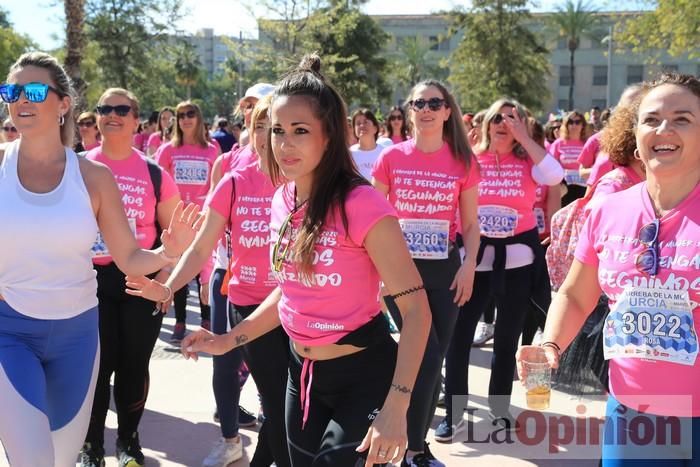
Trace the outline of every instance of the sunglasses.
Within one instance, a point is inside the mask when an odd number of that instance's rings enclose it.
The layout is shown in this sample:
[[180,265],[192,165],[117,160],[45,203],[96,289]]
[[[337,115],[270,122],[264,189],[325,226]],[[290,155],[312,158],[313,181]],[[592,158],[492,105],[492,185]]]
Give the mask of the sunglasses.
[[403,116],[401,115],[390,115],[388,120],[391,121],[401,121],[403,120]]
[[[291,232],[290,225],[292,216],[296,213],[296,209],[290,212],[280,227],[278,238],[273,248],[271,262],[272,260],[272,267],[274,272],[281,272],[283,265],[288,253],[291,242]],[[284,241],[289,231],[290,237]]]
[[[492,123],[497,124],[498,124],[502,123],[505,119],[506,117],[503,115],[499,113],[500,114],[496,114],[492,120]],[[513,119],[515,118],[511,116],[507,116],[508,118]]]
[[103,116],[107,116],[114,112],[120,117],[124,117],[128,115],[131,111],[132,107],[128,105],[118,105],[114,106],[108,105],[100,105],[96,107],[96,111],[99,115]]
[[185,118],[191,119],[195,118],[197,114],[195,110],[192,109],[185,112],[181,112],[177,114],[178,121],[179,120],[181,120]]
[[20,96],[23,91],[27,100],[34,103],[40,103],[46,100],[49,90],[60,96],[63,96],[58,90],[51,86],[43,83],[36,82],[32,82],[23,85],[17,84],[4,84],[0,85],[0,98],[6,103],[13,103],[18,101]]
[[93,127],[95,125],[95,121],[89,120],[91,121],[85,121],[79,122],[77,123],[78,127],[89,128]]
[[17,129],[13,126],[4,126],[3,129],[3,131],[8,132],[17,133]]
[[568,121],[567,125],[580,125],[584,122],[582,120],[578,119],[573,119]]
[[651,223],[644,225],[639,231],[637,239],[642,245],[646,246],[645,250],[637,255],[635,261],[635,265],[639,271],[649,275],[654,276],[658,273],[659,265],[658,236],[659,238],[660,223],[659,219],[654,219]]
[[427,105],[431,111],[436,111],[440,110],[445,103],[445,99],[434,97],[427,100],[421,98],[414,100],[409,101],[408,104],[414,111],[419,111],[423,109]]

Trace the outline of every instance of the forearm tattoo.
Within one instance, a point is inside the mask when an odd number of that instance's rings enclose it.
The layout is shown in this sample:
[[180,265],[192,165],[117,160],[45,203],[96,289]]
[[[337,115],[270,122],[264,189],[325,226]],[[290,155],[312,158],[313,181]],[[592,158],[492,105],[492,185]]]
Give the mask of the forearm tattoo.
[[392,389],[397,391],[403,394],[411,394],[412,390],[406,386],[401,385],[392,383],[391,386]]
[[243,334],[235,337],[235,345],[238,346],[244,345],[249,339],[248,338],[245,334]]

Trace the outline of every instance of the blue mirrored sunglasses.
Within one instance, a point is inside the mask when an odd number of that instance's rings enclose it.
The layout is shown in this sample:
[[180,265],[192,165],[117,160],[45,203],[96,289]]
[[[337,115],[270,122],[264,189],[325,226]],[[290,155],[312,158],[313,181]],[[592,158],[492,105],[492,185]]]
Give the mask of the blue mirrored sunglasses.
[[0,98],[7,103],[13,103],[18,101],[23,90],[26,98],[26,99],[34,103],[40,103],[46,100],[49,90],[55,92],[59,97],[63,95],[58,90],[51,86],[43,83],[36,82],[33,82],[22,85],[18,84],[4,84],[0,85]]
[[638,240],[642,245],[646,246],[645,250],[638,254],[635,260],[636,267],[641,272],[654,276],[658,273],[659,265],[658,239],[659,237],[660,223],[659,219],[654,219],[651,223],[644,225],[639,231],[638,236]]

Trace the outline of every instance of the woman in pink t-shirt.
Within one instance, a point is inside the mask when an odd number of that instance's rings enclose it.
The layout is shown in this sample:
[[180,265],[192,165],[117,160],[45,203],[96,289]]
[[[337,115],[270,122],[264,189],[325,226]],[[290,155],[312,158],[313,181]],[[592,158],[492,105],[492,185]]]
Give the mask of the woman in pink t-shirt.
[[564,179],[567,185],[567,193],[562,199],[562,206],[565,206],[574,200],[584,196],[586,189],[586,183],[579,173],[580,165],[578,159],[581,152],[588,137],[587,130],[588,126],[585,117],[581,112],[575,110],[566,114],[563,119],[560,130],[560,137],[548,148],[548,152],[561,164],[565,171],[565,175]]
[[[258,308],[225,336],[216,336],[202,330],[185,338],[182,352],[188,357],[196,357],[198,351],[219,354],[251,341],[281,325],[291,338],[291,355],[285,411],[291,463],[295,466],[373,465],[401,461],[406,445],[406,414],[429,328],[428,304],[421,279],[412,262],[393,209],[357,172],[345,143],[346,107],[337,91],[320,75],[320,59],[308,55],[297,69],[281,80],[272,98],[270,148],[275,158],[269,166],[273,181],[283,182],[272,200],[271,239],[271,264],[279,285]],[[379,305],[380,279],[405,312],[403,334],[398,345],[391,338]]]
[[410,138],[408,123],[403,108],[399,106],[393,106],[389,112],[387,119],[388,124],[387,127],[387,136],[395,145],[404,141]]
[[[118,431],[118,458],[122,465],[134,460],[142,466],[144,457],[139,444],[138,429],[149,387],[148,367],[151,354],[160,331],[162,314],[153,315],[154,302],[138,297],[131,297],[124,292],[125,277],[115,264],[99,235],[93,250],[93,262],[97,272],[100,339],[100,365],[89,427],[82,453],[85,465],[99,465],[104,455],[104,439],[105,419],[110,403],[110,379],[114,373],[114,393],[119,422]],[[181,198],[171,177],[154,162],[147,159],[131,146],[133,133],[138,122],[139,102],[132,93],[120,88],[111,88],[104,92],[97,104],[97,125],[102,135],[101,146],[88,152],[87,159],[105,164],[114,175],[132,231],[142,248],[150,248],[159,245],[160,226],[167,224]],[[154,277],[165,282],[171,268],[164,268]],[[158,181],[154,182],[153,170],[157,172]]]
[[158,114],[158,123],[157,130],[150,135],[147,141],[147,147],[146,154],[152,158],[161,145],[170,140],[170,139],[175,122],[175,111],[170,107],[163,107]]
[[[578,333],[601,290],[609,297],[611,310],[602,327],[604,355],[609,360],[610,391],[605,432],[622,433],[628,426],[632,436],[603,436],[603,466],[652,465],[654,459],[666,466],[696,465],[700,456],[700,362],[697,358],[700,311],[700,217],[700,80],[690,75],[664,74],[656,82],[644,83],[641,95],[634,103],[636,151],[646,170],[646,182],[608,196],[608,201],[593,208],[581,231],[572,267],[551,306],[541,347],[522,347],[517,360],[528,360],[535,353],[543,352],[552,367],[558,367],[560,354]],[[671,440],[663,433],[645,429],[642,437],[639,426],[658,427],[669,422],[669,417],[678,417],[675,422],[684,426]],[[527,374],[519,365],[521,378]]]
[[[180,195],[185,202],[193,202],[202,206],[210,189],[211,170],[218,154],[217,150],[208,140],[204,126],[204,120],[199,106],[189,101],[183,101],[178,104],[175,110],[176,116],[175,126],[171,141],[162,145],[155,154],[154,158],[173,178],[179,189]],[[176,321],[171,340],[176,343],[183,339],[186,329],[186,305],[188,293],[188,287],[184,286],[175,293],[174,302]],[[208,278],[197,275],[202,326],[210,330],[210,308],[208,302]]]
[[[426,448],[425,437],[436,408],[442,363],[450,341],[460,305],[464,304],[471,297],[479,235],[477,215],[477,186],[479,179],[479,167],[468,144],[458,103],[441,82],[429,80],[415,85],[408,97],[409,116],[414,130],[414,139],[389,147],[382,152],[373,171],[373,183],[380,192],[384,193],[397,211],[405,240],[426,287],[432,316],[432,328],[408,415],[409,444],[405,462],[409,465],[418,465],[426,459],[431,462],[438,462]],[[401,317],[395,304],[389,296],[385,301],[395,321],[401,326]],[[460,261],[459,248],[456,244],[458,228],[463,235],[466,254],[464,262]]]

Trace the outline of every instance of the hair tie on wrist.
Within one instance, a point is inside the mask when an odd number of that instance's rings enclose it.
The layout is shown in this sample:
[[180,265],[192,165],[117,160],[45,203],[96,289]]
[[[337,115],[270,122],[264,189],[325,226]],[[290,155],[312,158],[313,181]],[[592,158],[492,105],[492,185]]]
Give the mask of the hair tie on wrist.
[[558,352],[556,353],[561,354],[561,349],[559,345],[555,342],[551,341],[547,341],[540,344],[540,347],[549,347],[553,348]]

